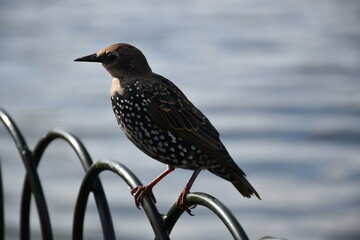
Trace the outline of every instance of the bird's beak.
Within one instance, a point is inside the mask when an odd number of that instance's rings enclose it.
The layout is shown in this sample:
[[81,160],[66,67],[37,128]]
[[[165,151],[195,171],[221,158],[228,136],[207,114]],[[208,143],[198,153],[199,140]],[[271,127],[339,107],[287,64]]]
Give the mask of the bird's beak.
[[86,56],[75,59],[74,61],[92,62],[102,62],[102,60],[101,56],[97,56],[97,54],[96,53]]

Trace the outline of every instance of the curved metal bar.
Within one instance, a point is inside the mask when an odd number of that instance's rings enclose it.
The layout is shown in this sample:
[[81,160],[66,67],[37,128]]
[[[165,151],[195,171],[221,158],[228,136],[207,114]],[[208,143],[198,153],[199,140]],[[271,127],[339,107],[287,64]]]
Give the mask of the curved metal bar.
[[[63,129],[53,129],[43,136],[38,142],[34,150],[34,158],[35,166],[37,167],[39,163],[46,148],[56,139],[62,139],[66,141],[72,148],[81,162],[82,165],[85,171],[90,167],[93,162],[88,152],[83,144],[76,136],[69,132]],[[111,239],[115,239],[115,233],[114,229],[111,215],[110,211],[104,191],[101,183],[99,179],[95,179],[94,183],[91,189],[92,193],[93,192],[99,215],[102,226],[104,239],[110,240]],[[22,212],[21,219],[23,219],[25,225],[29,225],[29,211],[24,209],[30,209],[31,190],[28,181],[24,181],[22,199],[22,203],[21,201],[23,211]]]
[[[201,205],[207,208],[217,215],[225,225],[235,239],[240,240],[247,240],[249,239],[245,232],[237,220],[226,206],[220,201],[214,197],[210,195],[203,193],[196,192],[196,193],[189,193],[186,199],[189,206],[191,209],[191,206]],[[177,221],[184,212],[184,209],[180,209],[175,203],[164,217],[165,226],[168,232],[170,233]]]
[[[34,194],[35,201],[40,221],[41,228],[43,239],[53,239],[50,219],[46,202],[39,177],[36,170],[36,166],[34,162],[34,158],[33,153],[29,150],[24,138],[23,137],[15,123],[5,111],[0,109],[0,118],[4,124],[16,145],[18,151],[21,156],[27,173],[26,180],[29,184],[29,188]],[[26,240],[30,238],[29,224],[25,225],[21,217],[21,239]],[[23,211],[29,211],[29,209],[25,209],[21,208],[21,216],[23,213]]]
[[[113,172],[119,176],[127,183],[130,188],[133,188],[139,185],[142,185],[136,176],[128,169],[123,165],[117,162],[109,161],[105,160],[101,160],[94,163],[88,170],[85,176],[81,185],[76,204],[74,214],[73,236],[73,240],[79,240],[83,239],[83,228],[84,218],[88,197],[91,190],[93,183],[97,177],[101,172],[106,170]],[[145,196],[142,201],[142,206],[152,226],[154,232],[157,239],[170,239],[165,229],[162,221],[161,216],[151,198],[146,195]]]
[[[106,170],[113,172],[122,178],[131,189],[141,184],[137,177],[128,169],[123,165],[119,163],[105,160],[101,160],[93,164],[90,156],[82,142],[74,135],[63,129],[55,129],[50,131],[39,140],[33,152],[29,150],[23,137],[16,125],[6,112],[0,109],[0,119],[3,123],[12,137],[21,156],[26,170],[26,177],[24,183],[21,206],[20,231],[21,240],[28,240],[30,237],[30,207],[31,195],[33,192],[39,217],[43,239],[53,240],[52,230],[47,206],[39,177],[36,170],[45,150],[54,139],[63,139],[70,145],[77,155],[86,173],[81,185],[77,199],[74,213],[73,226],[73,240],[83,239],[83,226],[86,207],[90,192],[93,192],[102,226],[104,239],[115,239],[115,234],[110,212],[106,197],[100,180],[97,175]],[[249,240],[247,235],[237,220],[232,214],[219,200],[205,193],[192,193],[187,196],[187,202],[189,206],[201,205],[207,208],[217,215],[225,225],[235,239]],[[185,210],[178,208],[175,203],[164,217],[160,214],[151,198],[146,194],[142,201],[142,206],[152,226],[156,239],[169,239],[169,234]],[[5,235],[3,187],[2,185],[1,166],[0,167],[0,240],[4,239]]]
[[41,158],[45,150],[51,142],[55,140],[56,139],[62,139],[66,141],[72,148],[81,162],[82,165],[85,171],[90,167],[93,162],[87,150],[79,138],[78,139],[75,135],[64,129],[58,128],[56,128],[51,130],[42,137],[38,142],[34,150],[35,163],[38,165]]

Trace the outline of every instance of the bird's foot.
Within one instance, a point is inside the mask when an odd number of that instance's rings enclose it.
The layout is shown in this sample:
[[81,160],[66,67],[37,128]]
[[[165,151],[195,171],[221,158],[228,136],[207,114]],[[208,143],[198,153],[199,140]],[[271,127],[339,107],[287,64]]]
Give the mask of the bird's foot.
[[191,211],[191,209],[193,209],[198,205],[196,205],[189,207],[187,204],[186,198],[189,193],[189,191],[187,187],[185,187],[183,191],[180,194],[176,204],[177,204],[178,207],[186,211],[190,216],[194,216],[194,215]]
[[189,190],[185,187],[181,193],[180,194],[177,201],[177,206],[183,209],[186,207],[187,207],[187,205],[186,198],[189,193]]
[[140,209],[141,204],[141,200],[142,200],[145,194],[148,194],[152,200],[156,203],[156,200],[154,195],[152,191],[152,186],[146,185],[148,186],[143,186],[139,185],[131,190],[131,194],[134,196],[135,202],[137,208]]

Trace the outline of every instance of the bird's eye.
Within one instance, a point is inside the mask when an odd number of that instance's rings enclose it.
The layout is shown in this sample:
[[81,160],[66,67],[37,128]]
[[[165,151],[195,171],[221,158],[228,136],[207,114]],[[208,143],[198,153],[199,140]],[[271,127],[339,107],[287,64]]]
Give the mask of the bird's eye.
[[113,54],[109,54],[108,57],[111,61],[115,61],[117,59],[117,55]]

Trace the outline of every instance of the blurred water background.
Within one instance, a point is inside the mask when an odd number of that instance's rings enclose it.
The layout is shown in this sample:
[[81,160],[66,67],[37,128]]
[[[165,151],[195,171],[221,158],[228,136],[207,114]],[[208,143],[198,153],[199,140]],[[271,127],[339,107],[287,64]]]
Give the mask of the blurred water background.
[[[192,190],[207,192],[217,197],[231,209],[252,240],[268,235],[294,239],[360,239],[360,2],[356,0],[272,1],[225,0],[221,1],[196,0],[174,1],[94,1],[40,1],[1,0],[0,5],[0,106],[8,111],[18,124],[32,148],[43,134],[55,127],[62,127],[70,130],[82,139],[94,160],[105,158],[122,162],[135,172],[145,184],[164,170],[165,166],[149,158],[137,149],[124,137],[116,123],[109,101],[110,77],[100,64],[74,63],[72,59],[95,52],[104,47],[117,42],[132,43],[144,52],[153,70],[174,81],[208,117],[220,132],[224,143],[233,157],[245,172],[264,200],[244,199],[232,185],[206,172],[201,173]],[[65,143],[57,140],[46,152],[39,169],[49,206],[56,239],[70,239],[73,206],[83,173],[75,155]],[[152,231],[143,211],[136,210],[128,188],[111,174],[106,173],[102,176],[111,207],[118,237],[122,239],[153,239]],[[24,176],[22,164],[14,146],[4,127],[0,127],[0,148],[2,171],[5,188],[6,239],[18,239],[19,197]],[[182,216],[171,235],[173,239],[226,239],[230,237],[225,228],[215,216],[199,207],[194,212],[196,217]],[[191,171],[177,170],[154,189],[159,210],[164,214],[173,203],[191,175]],[[90,239],[101,239],[99,220],[91,198],[86,217],[86,236]],[[35,209],[32,222],[34,237],[40,234]]]

